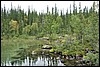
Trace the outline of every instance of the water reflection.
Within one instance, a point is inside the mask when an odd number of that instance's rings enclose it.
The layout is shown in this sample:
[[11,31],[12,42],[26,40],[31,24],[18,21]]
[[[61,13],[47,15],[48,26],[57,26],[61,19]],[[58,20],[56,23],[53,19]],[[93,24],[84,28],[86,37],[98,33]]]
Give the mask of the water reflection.
[[20,50],[14,52],[17,52],[17,55],[12,57],[12,60],[8,60],[5,62],[1,63],[1,66],[77,66],[76,61],[78,60],[69,60],[65,58],[61,55],[60,54],[56,54],[48,52],[48,50],[44,50],[40,51],[41,50],[38,51],[34,54],[33,55],[31,50],[28,49],[30,48],[26,49],[21,49],[23,48],[19,49]]
[[[24,60],[20,61],[22,60],[17,60],[12,62],[10,61],[6,61],[5,63],[1,63],[1,66],[66,66],[62,63],[61,63],[60,59],[58,60],[57,61],[56,57],[52,57],[43,55],[39,56],[37,58],[29,57],[27,56]],[[33,61],[33,59],[34,59],[34,60]]]

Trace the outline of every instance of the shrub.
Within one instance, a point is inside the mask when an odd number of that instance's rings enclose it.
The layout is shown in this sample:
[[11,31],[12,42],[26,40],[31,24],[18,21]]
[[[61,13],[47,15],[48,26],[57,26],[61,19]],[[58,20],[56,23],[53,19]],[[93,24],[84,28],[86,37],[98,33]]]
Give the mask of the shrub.
[[92,62],[92,64],[97,65],[99,65],[99,53],[94,54],[90,52],[85,55],[87,56],[83,56],[83,60],[89,61],[88,60]]

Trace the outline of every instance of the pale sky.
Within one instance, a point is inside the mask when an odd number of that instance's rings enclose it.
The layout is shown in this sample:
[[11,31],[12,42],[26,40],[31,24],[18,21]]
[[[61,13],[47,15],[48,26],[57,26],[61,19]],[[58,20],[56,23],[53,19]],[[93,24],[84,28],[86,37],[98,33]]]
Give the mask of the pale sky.
[[[44,14],[47,10],[47,4],[49,8],[50,13],[52,11],[52,7],[55,7],[55,2],[57,7],[57,8],[59,11],[59,13],[61,9],[62,11],[64,8],[64,14],[66,11],[68,7],[68,10],[70,10],[70,4],[72,4],[71,7],[73,8],[73,1],[6,1],[1,1],[1,6],[3,9],[5,3],[6,10],[7,9],[11,9],[11,2],[12,2],[13,8],[15,7],[16,9],[18,6],[18,5],[22,7],[20,8],[25,10],[23,11],[27,11],[28,10],[28,6],[30,6],[30,8],[34,10],[34,9],[39,13],[40,12],[44,12]],[[75,1],[76,6],[80,5],[79,4],[79,2],[81,2],[81,6],[82,10],[85,6],[88,6],[89,9],[92,5],[94,1]],[[99,2],[99,1],[98,0],[98,2]]]

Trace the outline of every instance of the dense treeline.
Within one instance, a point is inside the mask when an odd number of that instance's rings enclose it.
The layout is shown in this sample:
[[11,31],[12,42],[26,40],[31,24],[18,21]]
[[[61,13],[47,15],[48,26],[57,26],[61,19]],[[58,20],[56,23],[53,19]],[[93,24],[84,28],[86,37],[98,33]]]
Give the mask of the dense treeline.
[[[15,7],[13,10],[12,5],[11,3],[11,8],[10,10],[6,10],[5,5],[1,10],[1,34],[2,36],[6,36],[7,38],[15,36],[23,35],[27,35],[34,36],[32,35],[40,36],[56,34],[64,35],[62,34],[75,35],[77,38],[77,40],[80,40],[82,44],[86,44],[84,43],[88,41],[92,44],[90,45],[98,44],[99,36],[98,38],[99,34],[99,12],[95,11],[96,7],[95,1],[89,10],[88,7],[84,6],[86,7],[83,9],[81,9],[81,3],[79,3],[79,7],[78,9],[75,5],[75,2],[73,2],[73,12],[72,14],[71,11],[72,13],[71,8],[72,5],[70,5],[70,12],[69,14],[68,12],[68,8],[65,15],[63,12],[65,12],[61,10],[61,13],[59,14],[55,3],[55,8],[52,7],[52,13],[50,13],[48,5],[47,8],[47,13],[41,13],[37,14],[37,11],[33,10],[33,11],[30,10],[30,6],[28,9],[28,14],[23,10],[20,9],[22,8],[18,6],[17,10]],[[76,10],[79,9],[79,12]]]

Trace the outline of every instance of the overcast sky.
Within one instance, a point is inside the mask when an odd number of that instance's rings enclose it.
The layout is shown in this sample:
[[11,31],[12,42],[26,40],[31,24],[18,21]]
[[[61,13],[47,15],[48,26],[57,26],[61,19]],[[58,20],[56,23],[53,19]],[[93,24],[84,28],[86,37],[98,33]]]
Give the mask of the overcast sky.
[[[21,6],[21,9],[24,9],[26,12],[28,10],[28,6],[30,6],[30,8],[34,10],[34,9],[38,12],[44,12],[42,11],[46,12],[47,10],[47,4],[49,7],[49,11],[51,12],[53,6],[54,8],[56,3],[57,8],[59,11],[59,13],[61,9],[62,11],[64,8],[64,14],[66,12],[67,8],[70,9],[70,4],[72,4],[71,7],[73,8],[73,1],[6,1],[1,1],[1,7],[4,7],[4,3],[7,10],[8,8],[11,9],[11,2],[12,2],[13,8],[15,7],[16,8],[19,6],[17,5]],[[79,2],[81,2],[81,8],[85,8],[83,7],[88,6],[89,9],[92,5],[94,1],[79,1],[75,1],[76,6],[80,5],[79,4]]]

